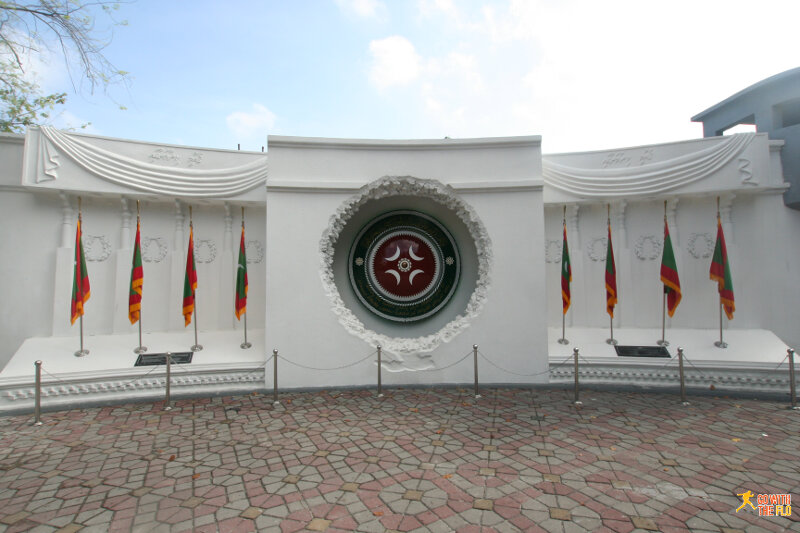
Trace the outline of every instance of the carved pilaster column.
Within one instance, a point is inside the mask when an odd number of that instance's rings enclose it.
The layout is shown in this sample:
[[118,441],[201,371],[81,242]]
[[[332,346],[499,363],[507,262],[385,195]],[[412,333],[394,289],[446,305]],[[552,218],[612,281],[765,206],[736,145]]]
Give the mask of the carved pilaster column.
[[182,330],[184,325],[182,314],[182,299],[185,270],[186,253],[184,235],[185,217],[182,210],[182,205],[179,200],[175,200],[173,252],[170,256],[170,266],[169,315],[168,322],[170,330]]
[[728,193],[720,195],[720,205],[719,203],[720,216],[723,228],[725,234],[726,242],[735,242],[735,235],[732,229],[732,218],[731,220],[732,203],[735,196],[733,193]]
[[178,250],[182,250],[184,246],[184,234],[185,216],[182,210],[182,205],[179,200],[175,200],[174,233],[173,249]]
[[62,231],[60,248],[70,248],[74,246],[73,240],[74,236],[73,220],[75,217],[75,213],[71,205],[69,197],[62,191],[59,195],[62,205]]
[[620,247],[630,248],[627,241],[626,220],[626,215],[625,211],[627,203],[624,199],[612,204],[611,212],[612,232],[615,228],[619,235]]
[[232,250],[232,221],[231,208],[229,203],[225,201],[224,206],[224,225],[223,248],[224,251],[227,252]]
[[225,302],[220,318],[220,326],[226,329],[229,328],[238,329],[232,308],[228,307],[234,301],[236,265],[235,253],[233,250],[233,232],[232,228],[233,220],[230,203],[224,202],[224,219],[223,252],[221,255],[220,263],[221,275],[219,281],[219,289],[220,301]]
[[568,237],[571,243],[574,243],[575,248],[580,248],[581,244],[580,235],[578,228],[579,204],[574,204],[572,205],[568,205],[566,211],[566,220],[568,233]]
[[674,248],[679,248],[679,235],[676,218],[676,213],[678,201],[678,198],[667,199],[666,210],[666,214],[670,232],[670,237]]
[[121,199],[121,220],[120,243],[120,248],[125,249],[132,248],[131,231],[131,224],[132,214],[130,208],[129,201],[124,195]]

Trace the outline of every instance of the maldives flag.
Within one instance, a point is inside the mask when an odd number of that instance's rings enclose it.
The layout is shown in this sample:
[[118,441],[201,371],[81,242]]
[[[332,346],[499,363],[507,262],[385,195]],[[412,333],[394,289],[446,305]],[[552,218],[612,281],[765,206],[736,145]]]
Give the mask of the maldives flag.
[[77,225],[74,266],[74,273],[71,304],[71,325],[77,320],[77,318],[84,315],[84,304],[90,297],[90,285],[82,243],[81,219],[79,215]]
[[131,324],[135,324],[140,318],[141,303],[143,283],[143,271],[140,240],[140,225],[137,218],[137,227],[132,262],[132,267],[129,300],[129,319]]
[[605,283],[606,290],[607,310],[608,314],[613,318],[614,314],[614,308],[618,301],[617,296],[616,273],[611,232],[610,221],[608,227],[608,242],[606,262]]
[[568,309],[570,306],[571,297],[570,290],[570,284],[572,280],[571,266],[568,247],[566,225],[564,222],[563,229],[563,241],[561,266],[561,278],[562,300],[563,314],[566,314]]
[[244,227],[243,225],[241,235],[236,284],[235,307],[235,316],[240,320],[242,315],[246,313],[248,285],[247,265],[245,249],[245,242]]
[[669,316],[672,317],[676,309],[682,298],[680,282],[667,222],[665,218],[664,233],[664,243],[660,274],[660,278],[664,286],[664,291],[667,296],[667,307]]
[[183,299],[183,313],[185,321],[185,326],[188,326],[191,322],[195,304],[195,293],[197,286],[197,276],[193,250],[194,249],[193,238],[193,229],[190,224],[190,233],[188,249]]
[[710,279],[718,282],[718,290],[720,297],[720,301],[729,320],[733,319],[735,309],[734,294],[732,284],[732,280],[723,230],[719,216],[718,217],[718,228],[715,248],[710,269]]

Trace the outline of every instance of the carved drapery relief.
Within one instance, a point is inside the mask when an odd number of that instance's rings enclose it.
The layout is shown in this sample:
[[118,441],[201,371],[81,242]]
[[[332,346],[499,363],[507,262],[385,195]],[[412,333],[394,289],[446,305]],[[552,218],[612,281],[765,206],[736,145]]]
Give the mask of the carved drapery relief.
[[[180,158],[173,150],[165,148],[157,149],[151,156],[151,162],[143,162],[102,148],[79,136],[43,126],[39,128],[42,135],[40,145],[45,152],[39,156],[45,161],[45,175],[53,179],[58,177],[58,155],[65,155],[85,170],[102,179],[125,187],[145,192],[172,196],[195,197],[225,197],[237,195],[265,185],[267,176],[267,156],[236,167],[216,169],[179,168]],[[199,166],[203,155],[198,152],[188,158],[187,167]]]
[[613,152],[601,164],[602,168],[578,168],[559,164],[545,158],[542,163],[543,177],[546,185],[577,196],[602,198],[650,196],[669,192],[710,176],[735,159],[751,142],[756,134],[744,133],[731,136],[705,149],[668,160],[650,163],[652,156],[643,155],[639,161],[640,165],[631,164],[633,159],[622,152]]

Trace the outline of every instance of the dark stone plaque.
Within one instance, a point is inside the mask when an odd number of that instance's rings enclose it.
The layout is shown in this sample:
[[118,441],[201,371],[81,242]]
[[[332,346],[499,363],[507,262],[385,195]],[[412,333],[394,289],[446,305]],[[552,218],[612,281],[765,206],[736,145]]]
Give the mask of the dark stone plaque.
[[618,356],[625,357],[648,357],[667,358],[671,357],[666,347],[660,346],[626,346],[616,345],[615,348]]
[[[150,354],[139,354],[134,366],[143,366],[166,365],[166,353],[154,353]],[[171,364],[187,364],[192,362],[193,352],[173,352],[171,355]]]

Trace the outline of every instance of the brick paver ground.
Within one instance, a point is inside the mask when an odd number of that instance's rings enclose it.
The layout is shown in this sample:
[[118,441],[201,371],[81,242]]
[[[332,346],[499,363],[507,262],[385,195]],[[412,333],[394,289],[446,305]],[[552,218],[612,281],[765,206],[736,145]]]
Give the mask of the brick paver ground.
[[[162,404],[132,404],[44,414],[44,427],[31,427],[31,417],[0,417],[0,531],[139,531],[143,532],[352,531],[508,532],[513,531],[800,531],[800,415],[775,402],[695,397],[687,408],[673,395],[613,392],[583,392],[583,407],[571,405],[571,392],[545,389],[487,389],[478,401],[463,389],[391,389],[382,400],[375,399],[373,391],[338,391],[283,394],[278,408],[264,395],[180,400],[172,411],[162,411]],[[748,505],[737,513],[745,491],[793,495],[792,517],[762,517]]]

